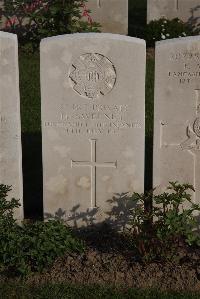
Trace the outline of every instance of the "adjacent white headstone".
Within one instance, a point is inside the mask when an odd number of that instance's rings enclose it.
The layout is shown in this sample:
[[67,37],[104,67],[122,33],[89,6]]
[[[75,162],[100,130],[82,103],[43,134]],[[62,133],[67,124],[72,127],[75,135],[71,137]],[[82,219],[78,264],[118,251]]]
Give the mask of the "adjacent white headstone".
[[17,37],[16,35],[3,32],[0,32],[0,127],[0,183],[3,184],[12,186],[12,191],[8,194],[10,198],[20,199],[21,207],[16,210],[15,216],[18,220],[23,218],[23,201],[22,170],[21,147],[21,136],[20,113],[19,86],[18,59],[18,48]]
[[156,20],[161,18],[164,17],[168,19],[178,18],[185,22],[188,22],[197,25],[200,21],[200,4],[199,0],[147,0],[147,20],[148,24],[151,20]]
[[123,207],[126,203],[125,196],[135,191],[142,192],[144,185],[144,106],[145,66],[145,41],[134,38],[109,34],[81,34],[67,35],[44,39],[41,44],[41,67],[43,151],[44,203],[44,209],[45,217],[60,217],[75,225],[97,223],[109,217],[107,213],[114,208],[109,200],[113,199],[118,200],[119,205],[114,209],[114,213],[118,212],[123,214]]
[[191,183],[196,189],[193,200],[199,203],[200,197],[200,37],[188,37],[190,38],[174,39],[157,43],[156,48],[155,90],[155,94],[154,145],[154,186],[160,191],[164,190],[169,181],[177,181],[181,183]]
[[[0,19],[0,28],[3,28],[5,23],[6,19],[3,15]],[[2,8],[3,10],[4,2],[3,0],[2,0],[0,0],[0,12]]]
[[128,0],[88,0],[87,4],[86,2],[86,7],[91,10],[90,14],[93,20],[94,21],[100,23],[102,27],[101,28],[101,32],[114,33],[116,33],[126,35],[128,34]]

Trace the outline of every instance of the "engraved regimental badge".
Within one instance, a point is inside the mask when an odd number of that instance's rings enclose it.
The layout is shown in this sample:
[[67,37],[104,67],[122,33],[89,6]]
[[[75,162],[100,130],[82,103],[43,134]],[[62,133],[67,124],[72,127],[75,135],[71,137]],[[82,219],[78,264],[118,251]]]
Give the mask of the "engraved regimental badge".
[[200,137],[200,118],[199,117],[195,119],[197,120],[194,121],[193,127],[193,130],[197,137]]
[[73,64],[72,64],[69,75],[72,84],[72,88],[80,95],[92,99],[98,98],[107,94],[112,90],[115,84],[116,80],[116,72],[114,67],[111,61],[103,55],[95,53],[82,54]]
[[192,127],[189,123],[189,126],[187,128],[187,133],[188,139],[183,142],[180,144],[181,148],[185,150],[185,149],[190,150],[200,150],[200,117],[197,117],[194,121]]

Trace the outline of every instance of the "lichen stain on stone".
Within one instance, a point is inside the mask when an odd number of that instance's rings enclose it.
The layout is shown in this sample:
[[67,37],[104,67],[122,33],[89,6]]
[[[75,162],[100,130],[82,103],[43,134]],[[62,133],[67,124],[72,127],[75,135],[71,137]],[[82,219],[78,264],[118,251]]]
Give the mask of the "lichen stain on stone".
[[53,148],[55,152],[57,152],[61,157],[62,158],[67,158],[70,152],[70,148],[65,146],[61,146],[63,145],[59,146],[54,146],[54,148]]
[[129,158],[135,157],[134,156],[134,150],[130,147],[126,147],[126,148],[122,153],[123,156],[128,159]]
[[106,175],[102,177],[102,181],[105,182],[109,181],[111,178],[111,176]]
[[169,87],[167,87],[166,92],[166,97],[169,97],[172,93],[172,89],[169,85]]
[[5,58],[4,57],[1,61],[1,65],[4,66],[9,65],[9,61]]
[[114,194],[114,191],[113,186],[109,185],[111,186],[108,186],[107,191],[107,193],[112,194]]
[[58,174],[61,174],[65,172],[66,170],[66,165],[63,165],[59,167],[58,170]]
[[128,191],[131,192],[136,192],[136,189],[137,191],[140,187],[140,182],[137,180],[133,178],[131,178],[128,185]]
[[90,178],[85,176],[81,177],[80,177],[76,184],[78,187],[85,189],[90,189],[91,185]]
[[123,172],[127,174],[128,175],[135,175],[135,172],[136,168],[135,164],[131,164],[127,165],[124,169],[123,167]]
[[62,195],[66,193],[67,193],[67,178],[65,177],[61,174],[58,175],[54,177],[51,177],[45,185],[46,185],[47,190],[56,194],[58,194]]

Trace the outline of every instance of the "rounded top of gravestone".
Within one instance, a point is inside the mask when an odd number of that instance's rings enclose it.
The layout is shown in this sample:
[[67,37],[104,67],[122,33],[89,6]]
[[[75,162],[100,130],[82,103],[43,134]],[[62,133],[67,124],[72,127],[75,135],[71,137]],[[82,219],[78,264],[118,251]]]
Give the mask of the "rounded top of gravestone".
[[45,38],[41,40],[41,43],[59,40],[68,39],[78,39],[95,38],[99,39],[103,38],[112,40],[120,40],[126,42],[130,42],[146,45],[146,44],[145,40],[133,37],[121,35],[120,34],[104,33],[75,33],[73,34],[67,34],[50,37]]
[[171,44],[176,43],[182,43],[191,42],[200,41],[200,36],[187,36],[189,37],[184,37],[169,39],[156,42],[156,48],[162,46]]
[[2,31],[0,31],[0,38],[7,38],[15,40],[17,40],[17,35],[15,34]]

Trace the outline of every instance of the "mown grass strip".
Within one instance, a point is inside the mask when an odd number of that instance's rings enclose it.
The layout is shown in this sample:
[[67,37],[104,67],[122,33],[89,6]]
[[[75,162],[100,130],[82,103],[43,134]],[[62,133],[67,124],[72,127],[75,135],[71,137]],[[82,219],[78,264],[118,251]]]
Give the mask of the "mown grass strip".
[[40,286],[31,287],[24,284],[0,284],[0,299],[56,299],[110,299],[171,299],[200,299],[200,292],[180,291],[160,291],[153,289],[146,290],[134,289],[126,289],[114,287],[105,287],[96,285],[94,286],[81,286],[65,284],[48,284]]

